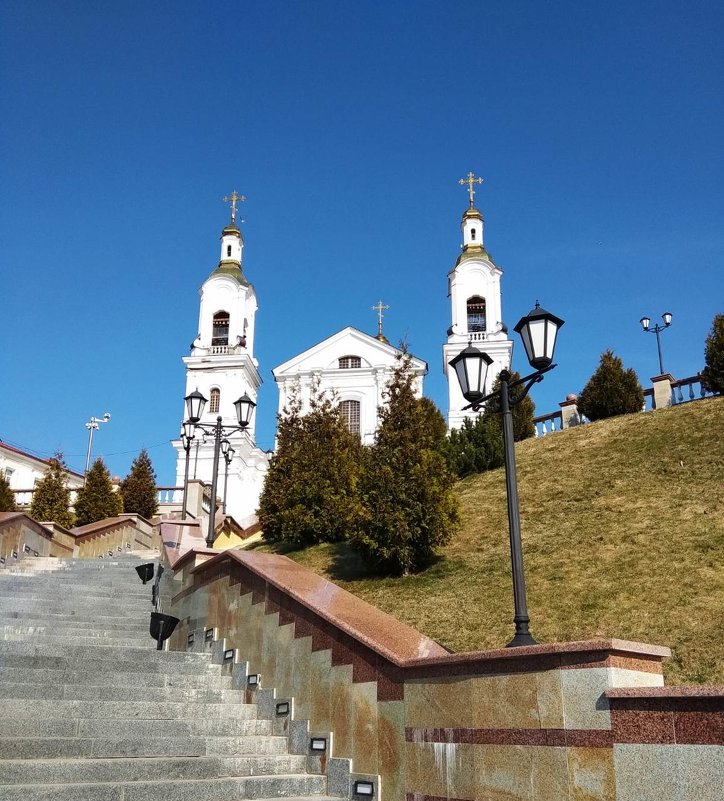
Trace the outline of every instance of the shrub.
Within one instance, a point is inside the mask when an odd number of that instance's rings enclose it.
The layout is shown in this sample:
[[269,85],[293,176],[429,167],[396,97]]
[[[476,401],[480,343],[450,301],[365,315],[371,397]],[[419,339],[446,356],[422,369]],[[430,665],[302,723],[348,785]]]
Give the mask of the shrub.
[[35,520],[41,522],[55,522],[62,526],[69,528],[74,525],[74,514],[69,511],[70,503],[70,492],[67,482],[67,468],[64,462],[62,453],[58,452],[49,459],[46,473],[35,489],[30,508],[30,516]]
[[644,395],[634,369],[625,369],[621,359],[613,354],[611,349],[601,355],[599,366],[579,395],[577,405],[579,413],[593,421],[627,413],[639,412],[643,409]]
[[357,485],[362,471],[363,448],[357,435],[350,433],[337,403],[316,387],[312,391],[309,413],[302,415],[299,395],[294,395],[288,407],[278,419],[277,448],[266,477],[258,512],[264,539],[302,547],[316,543],[343,540],[362,512]]
[[[535,414],[535,405],[531,397],[528,395],[512,407],[512,417],[514,441],[517,442],[533,436],[535,432],[535,426],[533,421]],[[500,411],[500,403],[498,398],[493,398],[486,406],[486,413],[492,416],[502,435],[502,415]],[[516,371],[511,371],[509,381],[509,385],[521,379],[520,374]],[[492,392],[500,392],[500,377],[498,376],[493,384]],[[523,387],[516,387],[513,392],[520,392]]]
[[705,351],[705,367],[702,373],[702,385],[708,390],[717,393],[724,393],[724,314],[717,314],[714,318],[711,331],[706,338]]
[[480,414],[473,420],[465,419],[461,428],[451,430],[448,437],[445,452],[449,467],[459,478],[497,468],[504,464],[504,453],[502,431],[499,423],[489,414]]
[[399,575],[418,571],[433,562],[436,547],[447,542],[459,522],[457,500],[452,490],[455,477],[449,468],[443,453],[445,446],[445,424],[441,414],[428,399],[416,399],[413,387],[414,376],[410,368],[411,356],[403,351],[385,394],[387,403],[379,411],[380,422],[375,443],[369,450],[361,482],[364,513],[349,537],[350,545],[360,554],[370,567],[378,572]]
[[115,517],[123,512],[123,501],[120,493],[115,491],[112,483],[110,474],[100,456],[94,462],[86,477],[85,485],[78,491],[75,503],[75,509],[78,526],[83,526],[103,519]]
[[138,514],[149,520],[156,514],[158,506],[157,495],[157,479],[149,455],[144,447],[132,463],[129,475],[121,482],[121,489],[123,501],[123,512]]
[[16,511],[15,496],[10,487],[4,471],[0,471],[0,512],[7,512]]

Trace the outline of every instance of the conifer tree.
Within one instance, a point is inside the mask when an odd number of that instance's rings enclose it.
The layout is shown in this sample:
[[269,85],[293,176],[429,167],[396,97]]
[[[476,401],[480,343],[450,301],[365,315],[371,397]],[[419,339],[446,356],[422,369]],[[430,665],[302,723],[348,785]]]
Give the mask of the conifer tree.
[[448,467],[443,451],[445,446],[445,425],[442,417],[429,400],[415,397],[410,353],[402,352],[386,392],[386,404],[378,410],[380,422],[374,446],[369,449],[361,484],[365,512],[350,537],[350,543],[376,571],[398,575],[418,571],[433,562],[436,547],[447,542],[458,523],[457,502],[452,490],[455,477]]
[[157,479],[149,455],[144,447],[134,461],[128,476],[121,482],[121,490],[123,498],[123,512],[138,514],[150,520],[157,512],[158,507],[157,492]]
[[702,385],[711,392],[724,393],[724,314],[717,314],[714,318],[711,331],[706,338],[705,351],[705,367],[702,373]]
[[593,421],[623,414],[642,411],[644,399],[643,391],[634,370],[624,368],[622,360],[614,354],[611,349],[601,355],[599,366],[578,397],[577,405],[579,413]]
[[450,431],[445,449],[445,454],[451,469],[459,478],[501,467],[504,463],[504,452],[502,430],[499,422],[495,420],[492,414],[484,413],[479,415],[473,420],[466,418],[461,427]]
[[0,512],[5,512],[16,511],[15,496],[10,487],[4,471],[0,471]]
[[266,477],[258,512],[264,538],[269,541],[282,542],[297,547],[323,542],[339,541],[345,538],[361,513],[358,490],[364,450],[357,435],[349,432],[338,403],[316,387],[312,392],[309,412],[302,416],[300,399],[296,392],[278,420],[277,448]]
[[102,458],[98,457],[94,462],[86,477],[85,485],[78,491],[75,503],[76,525],[83,526],[103,519],[115,517],[123,511],[123,502],[120,492],[115,491],[112,483],[110,474]]
[[[533,436],[535,432],[535,426],[533,422],[535,414],[535,405],[531,397],[528,395],[512,407],[512,417],[514,441],[517,442]],[[487,403],[485,413],[491,416],[500,431],[502,437],[502,414],[500,410],[500,402],[497,396]],[[509,381],[510,385],[521,378],[520,373],[511,371]],[[500,377],[498,376],[493,383],[492,392],[500,392]],[[521,387],[513,388],[513,393],[519,392]]]
[[41,522],[55,522],[62,526],[69,528],[74,525],[74,514],[69,511],[70,503],[70,492],[67,482],[67,469],[61,452],[57,452],[54,456],[49,459],[46,473],[35,489],[30,508],[30,516],[35,520]]

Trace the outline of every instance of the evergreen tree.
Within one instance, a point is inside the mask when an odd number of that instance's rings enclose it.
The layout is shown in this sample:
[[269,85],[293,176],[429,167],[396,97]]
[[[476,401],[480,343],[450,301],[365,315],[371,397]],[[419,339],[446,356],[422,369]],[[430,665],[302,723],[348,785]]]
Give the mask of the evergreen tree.
[[110,474],[100,456],[94,462],[86,477],[85,485],[78,491],[75,503],[75,509],[78,526],[83,526],[101,520],[118,516],[123,511],[123,502],[120,492],[115,491],[112,483]]
[[416,398],[413,387],[414,376],[410,368],[411,356],[403,351],[386,391],[386,405],[379,409],[379,426],[374,446],[369,449],[361,484],[362,496],[365,509],[349,539],[350,545],[378,571],[397,575],[418,571],[431,563],[436,547],[447,542],[458,522],[457,501],[452,490],[455,477],[448,467],[445,457],[445,424],[442,417],[429,400]]
[[48,467],[45,475],[38,484],[34,491],[30,509],[30,516],[35,520],[41,522],[55,522],[62,526],[69,528],[74,525],[74,514],[69,511],[70,503],[70,492],[67,482],[67,468],[64,462],[62,453],[58,452],[48,460]]
[[601,355],[599,366],[579,395],[577,405],[579,413],[593,421],[623,414],[642,411],[644,399],[643,392],[634,369],[624,369],[622,360],[614,355],[611,349]]
[[7,512],[16,511],[15,496],[10,487],[4,471],[0,471],[0,512]]
[[448,436],[445,453],[450,468],[459,478],[501,467],[504,463],[504,451],[501,425],[492,414],[484,413],[477,416],[474,421],[466,417],[461,428],[451,430]]
[[[533,436],[535,432],[535,426],[533,422],[535,414],[535,404],[528,394],[524,399],[512,407],[512,417],[514,441],[517,442]],[[500,402],[498,397],[494,397],[486,406],[485,413],[490,415],[494,420],[502,435],[502,414],[500,410]],[[509,385],[521,378],[520,373],[513,370],[510,374]],[[492,392],[500,392],[500,377],[498,376],[493,384]],[[513,393],[521,392],[522,386],[514,388]]]
[[705,361],[706,365],[702,373],[702,385],[709,391],[717,393],[724,393],[724,314],[717,314],[714,318],[711,331],[706,338],[705,351]]
[[267,474],[258,512],[264,538],[269,541],[284,542],[295,547],[302,547],[316,543],[338,541],[345,538],[361,513],[358,484],[362,468],[363,448],[357,435],[350,433],[337,403],[314,387],[308,414],[302,415],[298,395],[294,396],[278,420],[277,449]]
[[123,498],[123,512],[138,514],[145,518],[150,520],[156,515],[158,507],[157,492],[157,478],[149,456],[145,447],[134,460],[128,475],[121,483],[121,490]]

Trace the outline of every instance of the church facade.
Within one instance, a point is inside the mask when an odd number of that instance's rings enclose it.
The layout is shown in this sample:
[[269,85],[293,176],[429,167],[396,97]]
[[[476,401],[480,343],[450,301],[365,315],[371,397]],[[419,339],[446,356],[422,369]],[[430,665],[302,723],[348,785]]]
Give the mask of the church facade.
[[448,294],[451,305],[451,325],[447,332],[447,340],[443,347],[443,368],[448,384],[448,429],[460,428],[467,416],[474,420],[477,414],[463,410],[467,403],[463,397],[454,371],[448,363],[470,344],[487,353],[494,360],[487,373],[486,393],[491,391],[493,383],[502,369],[510,369],[513,344],[502,321],[501,282],[502,272],[485,248],[483,239],[484,219],[481,213],[475,206],[473,184],[483,182],[470,174],[459,182],[468,185],[469,205],[462,216],[462,250],[448,276]]
[[[234,402],[245,393],[256,403],[258,391],[262,382],[254,352],[255,318],[258,306],[255,291],[244,274],[242,266],[244,238],[236,223],[236,201],[243,199],[234,192],[231,223],[222,230],[219,263],[200,288],[200,304],[198,334],[191,346],[190,354],[183,358],[186,371],[186,396],[197,389],[208,400],[200,424],[212,426],[220,415],[224,426],[234,427],[238,426]],[[253,522],[268,465],[268,455],[255,445],[255,414],[247,429],[227,435],[234,453],[228,467],[227,512],[245,527]],[[197,429],[190,453],[193,477],[211,484],[214,446],[213,438]],[[172,443],[177,452],[176,486],[183,486],[186,453],[180,439]],[[226,468],[223,456],[220,461],[217,495],[223,494]]]
[[[279,392],[279,414],[283,413],[291,398],[296,394],[302,405],[302,413],[309,410],[310,397],[315,390],[327,392],[337,398],[349,430],[359,435],[363,445],[373,444],[378,422],[378,408],[385,403],[384,393],[401,351],[390,345],[380,331],[376,338],[353,327],[347,327],[287,361],[272,370]],[[418,397],[422,395],[423,378],[427,371],[427,363],[413,356],[411,367],[415,374],[414,385]]]

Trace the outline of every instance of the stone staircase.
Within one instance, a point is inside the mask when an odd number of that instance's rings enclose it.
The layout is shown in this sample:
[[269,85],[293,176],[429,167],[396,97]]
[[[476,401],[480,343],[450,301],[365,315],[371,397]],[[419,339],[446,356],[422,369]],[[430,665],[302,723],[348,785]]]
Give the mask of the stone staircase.
[[273,734],[273,721],[259,718],[257,705],[244,702],[244,691],[233,688],[234,677],[213,662],[210,653],[159,652],[149,634],[151,584],[142,586],[133,567],[150,560],[148,551],[90,560],[27,558],[0,570],[0,800],[5,801],[233,801],[237,799],[325,799],[327,790],[326,776],[306,774],[306,757],[289,754],[287,737]]

